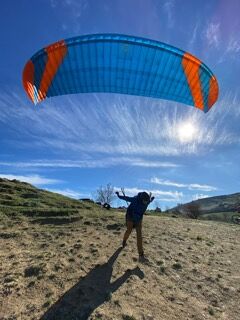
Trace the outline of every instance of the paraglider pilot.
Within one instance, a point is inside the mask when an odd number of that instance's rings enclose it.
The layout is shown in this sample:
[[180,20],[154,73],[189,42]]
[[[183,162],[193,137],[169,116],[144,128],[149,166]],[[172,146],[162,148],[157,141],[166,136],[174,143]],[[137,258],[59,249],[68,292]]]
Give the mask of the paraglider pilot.
[[125,196],[125,193],[122,197],[117,190],[117,192],[116,193],[119,199],[125,200],[126,202],[130,202],[130,204],[127,209],[126,214],[126,225],[127,229],[124,235],[122,244],[123,248],[126,246],[126,243],[134,227],[135,229],[136,227],[137,239],[137,245],[139,256],[139,260],[140,262],[144,262],[145,260],[142,242],[142,223],[143,215],[145,212],[148,206],[154,199],[154,197],[151,197],[151,193],[150,195],[146,192],[141,192],[136,195],[137,196],[131,197]]

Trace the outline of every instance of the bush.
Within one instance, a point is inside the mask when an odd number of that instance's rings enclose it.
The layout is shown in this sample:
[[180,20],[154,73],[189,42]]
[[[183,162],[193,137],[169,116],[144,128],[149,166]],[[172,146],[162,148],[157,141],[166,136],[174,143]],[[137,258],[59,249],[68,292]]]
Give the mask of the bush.
[[186,216],[192,219],[198,219],[198,218],[200,215],[201,214],[200,209],[200,205],[197,203],[191,202],[193,203],[190,203],[184,206],[184,209]]
[[174,263],[172,267],[174,270],[181,270],[182,269],[182,265],[179,263]]

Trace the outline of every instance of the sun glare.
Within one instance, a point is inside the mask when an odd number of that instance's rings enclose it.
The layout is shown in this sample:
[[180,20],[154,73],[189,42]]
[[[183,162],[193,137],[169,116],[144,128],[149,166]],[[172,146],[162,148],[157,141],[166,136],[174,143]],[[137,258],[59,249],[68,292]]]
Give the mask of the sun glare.
[[197,131],[195,127],[194,127],[192,123],[188,122],[187,123],[183,123],[179,125],[177,132],[179,140],[183,143],[187,143],[193,141],[196,136],[196,131]]

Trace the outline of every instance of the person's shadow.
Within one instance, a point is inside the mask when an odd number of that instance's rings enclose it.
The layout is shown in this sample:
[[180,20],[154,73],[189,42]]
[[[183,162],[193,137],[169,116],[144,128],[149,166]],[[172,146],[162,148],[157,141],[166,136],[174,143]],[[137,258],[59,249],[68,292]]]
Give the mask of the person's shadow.
[[117,290],[131,275],[137,275],[140,279],[144,279],[144,274],[138,266],[131,270],[128,269],[123,275],[113,282],[110,282],[114,263],[122,249],[121,247],[114,252],[107,262],[102,265],[98,265],[95,267],[83,278],[70,289],[42,316],[40,320],[62,320],[79,319],[83,320],[87,319],[96,308],[111,298],[111,294]]

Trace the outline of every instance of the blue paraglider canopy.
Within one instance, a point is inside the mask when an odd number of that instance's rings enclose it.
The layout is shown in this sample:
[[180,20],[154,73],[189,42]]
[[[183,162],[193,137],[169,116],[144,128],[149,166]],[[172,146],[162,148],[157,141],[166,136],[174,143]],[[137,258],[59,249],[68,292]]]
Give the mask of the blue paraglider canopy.
[[23,72],[23,85],[29,97],[35,104],[49,97],[74,93],[103,92],[127,94],[172,100],[197,107],[206,113],[218,99],[218,84],[216,78],[205,64],[190,54],[174,47],[157,41],[125,35],[109,34],[97,34],[75,37],[57,42],[37,52],[27,63]]

